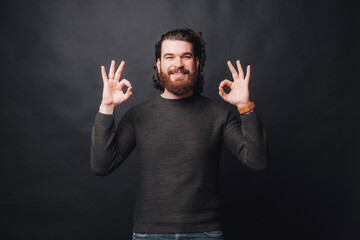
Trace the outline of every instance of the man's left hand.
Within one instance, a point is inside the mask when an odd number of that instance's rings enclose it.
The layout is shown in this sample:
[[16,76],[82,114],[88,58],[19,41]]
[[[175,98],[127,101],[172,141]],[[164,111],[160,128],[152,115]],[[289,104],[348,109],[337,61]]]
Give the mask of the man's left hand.
[[[244,77],[243,69],[242,68],[239,60],[237,60],[236,63],[238,70],[237,72],[236,70],[230,61],[227,62],[229,68],[232,74],[234,81],[232,82],[226,79],[221,82],[219,86],[219,94],[223,99],[231,104],[235,105],[238,108],[248,105],[250,103],[249,92],[250,69],[250,65],[247,66],[246,76]],[[223,88],[226,84],[231,90],[228,94],[224,92]]]

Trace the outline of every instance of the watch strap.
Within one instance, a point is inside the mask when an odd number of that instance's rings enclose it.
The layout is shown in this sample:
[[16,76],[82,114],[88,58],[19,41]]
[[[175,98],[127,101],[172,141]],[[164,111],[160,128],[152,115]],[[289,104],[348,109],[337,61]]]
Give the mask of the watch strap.
[[245,107],[238,108],[238,110],[240,113],[241,114],[247,113],[248,112],[255,108],[255,104],[252,100],[248,105],[244,106]]

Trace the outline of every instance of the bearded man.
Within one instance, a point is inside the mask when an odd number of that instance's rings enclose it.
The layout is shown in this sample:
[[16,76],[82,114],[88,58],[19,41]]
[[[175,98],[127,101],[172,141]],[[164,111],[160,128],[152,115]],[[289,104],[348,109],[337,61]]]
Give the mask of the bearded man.
[[[129,109],[122,117],[116,128],[114,124],[114,109],[129,99],[132,94],[132,87],[130,81],[124,79],[119,81],[125,64],[123,60],[115,73],[115,61],[112,60],[108,76],[103,65],[101,69],[104,87],[102,101],[92,129],[91,166],[93,172],[98,175],[107,175],[118,167],[136,147],[138,152],[139,173],[136,200],[133,219],[133,239],[206,239],[210,238],[223,239],[218,190],[219,178],[219,164],[222,142],[245,166],[259,171],[267,169],[269,165],[269,156],[265,131],[254,109],[254,102],[250,102],[249,93],[250,65],[248,66],[245,77],[239,60],[236,62],[237,71],[231,62],[227,63],[235,81],[223,80],[219,86],[219,95],[227,102],[238,108],[240,119],[223,104],[215,102],[201,95],[204,84],[203,68],[206,60],[205,43],[201,34],[190,29],[177,29],[163,34],[155,46],[155,73],[153,77],[154,87],[163,92]],[[222,88],[226,85],[231,89],[227,95]],[[122,90],[124,86],[128,87],[126,94]]]

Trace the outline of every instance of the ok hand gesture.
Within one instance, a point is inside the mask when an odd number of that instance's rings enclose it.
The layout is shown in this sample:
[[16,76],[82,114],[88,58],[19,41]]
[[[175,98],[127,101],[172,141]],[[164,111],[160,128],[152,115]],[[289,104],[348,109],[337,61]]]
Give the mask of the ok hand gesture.
[[[112,114],[115,107],[119,105],[123,102],[127,101],[132,94],[132,86],[128,80],[124,79],[119,82],[121,75],[125,65],[125,61],[122,61],[114,75],[115,67],[115,63],[114,59],[111,63],[108,77],[106,74],[104,66],[101,66],[101,70],[104,87],[103,86],[102,102],[100,108],[100,112],[105,113]],[[128,88],[126,92],[127,93],[123,93],[122,89],[126,85]]]
[[[232,74],[234,81],[232,82],[226,79],[221,82],[219,86],[219,95],[226,101],[238,107],[239,108],[249,104],[250,103],[249,94],[250,67],[250,65],[247,66],[246,76],[244,77],[243,69],[242,68],[239,60],[237,60],[236,63],[238,70],[237,72],[236,70],[230,61],[227,62],[229,68]],[[226,94],[223,89],[223,88],[225,85],[231,88],[230,93]]]

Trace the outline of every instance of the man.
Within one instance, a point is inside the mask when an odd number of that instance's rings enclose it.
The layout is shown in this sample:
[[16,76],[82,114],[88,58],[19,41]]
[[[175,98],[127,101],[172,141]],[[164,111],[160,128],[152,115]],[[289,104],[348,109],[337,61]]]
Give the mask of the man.
[[[95,174],[102,175],[109,174],[123,162],[136,146],[138,151],[139,175],[136,201],[133,220],[133,239],[170,239],[179,238],[203,239],[211,237],[223,240],[223,235],[219,212],[220,203],[218,194],[219,162],[222,142],[246,166],[256,170],[265,170],[269,164],[268,151],[265,132],[254,110],[254,103],[250,102],[249,93],[250,65],[248,66],[245,77],[239,61],[236,62],[237,71],[229,60],[228,66],[235,81],[223,80],[219,86],[219,94],[224,100],[237,107],[240,113],[241,121],[228,109],[222,105],[200,95],[204,84],[205,45],[201,33],[197,33],[190,29],[177,29],[162,35],[160,40],[155,46],[155,73],[153,77],[154,87],[164,92],[128,110],[115,129],[114,122],[114,108],[127,100],[132,94],[132,87],[129,81],[124,79],[119,82],[125,64],[123,60],[115,73],[115,64],[113,60],[107,77],[104,66],[101,67],[103,82],[103,98],[92,129],[91,167]],[[228,85],[231,90],[227,95],[222,88]],[[126,93],[121,92],[124,86],[128,87]]]

